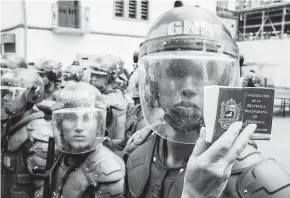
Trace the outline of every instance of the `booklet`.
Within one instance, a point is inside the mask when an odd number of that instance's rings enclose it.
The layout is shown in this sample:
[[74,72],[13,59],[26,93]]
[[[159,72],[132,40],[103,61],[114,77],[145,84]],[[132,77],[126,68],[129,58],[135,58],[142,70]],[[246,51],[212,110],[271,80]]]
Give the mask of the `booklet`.
[[243,129],[249,124],[253,123],[257,124],[257,127],[252,138],[257,140],[268,140],[270,139],[272,124],[275,88],[239,87],[211,86],[204,86],[204,118],[206,129],[205,141],[209,143],[213,142],[219,138],[229,127],[233,123],[237,121],[243,121]]

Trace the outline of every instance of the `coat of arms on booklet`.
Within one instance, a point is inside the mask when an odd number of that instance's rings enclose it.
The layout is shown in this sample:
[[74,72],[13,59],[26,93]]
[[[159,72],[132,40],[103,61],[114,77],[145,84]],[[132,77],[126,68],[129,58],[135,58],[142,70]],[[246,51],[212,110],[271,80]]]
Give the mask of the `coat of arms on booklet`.
[[243,121],[243,128],[249,124],[253,123],[257,124],[257,128],[252,138],[253,139],[268,140],[270,139],[272,124],[274,97],[275,90],[272,88],[261,88],[251,87],[247,88],[218,86],[204,86],[204,119],[206,127],[206,132],[205,141],[209,143],[213,142],[219,138],[229,127],[233,123],[237,121]]

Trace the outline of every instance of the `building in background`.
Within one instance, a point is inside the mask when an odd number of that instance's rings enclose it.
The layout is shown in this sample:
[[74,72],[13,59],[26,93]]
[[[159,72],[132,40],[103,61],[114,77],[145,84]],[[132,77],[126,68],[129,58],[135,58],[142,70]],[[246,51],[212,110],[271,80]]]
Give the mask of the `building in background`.
[[269,5],[272,5],[276,3],[280,3],[286,1],[284,0],[236,0],[236,8],[237,10],[241,9],[245,9],[261,7]]
[[[133,52],[137,50],[141,42],[143,42],[145,35],[152,23],[158,17],[164,12],[174,7],[175,0],[168,0],[164,1],[156,0],[149,1],[141,0],[136,1],[132,0],[123,1],[123,0],[100,0],[57,1],[53,0],[37,1],[13,1],[5,0],[1,2],[1,14],[2,18],[1,31],[1,52],[15,52],[25,57],[28,61],[37,62],[37,60],[44,58],[61,61],[65,64],[69,64],[74,60],[78,60],[83,63],[95,56],[106,54],[112,54],[120,56],[123,59],[128,70],[133,70],[132,63]],[[195,5],[209,9],[215,13],[216,9],[216,1],[200,1],[185,0],[181,1],[184,6]]]
[[240,51],[244,56],[246,65],[256,65],[256,69],[262,76],[266,80],[267,84],[273,85],[277,87],[290,87],[289,75],[290,61],[290,4],[289,0],[284,2],[269,4],[255,8],[241,9],[237,11],[239,18],[237,38],[237,44],[239,47]]

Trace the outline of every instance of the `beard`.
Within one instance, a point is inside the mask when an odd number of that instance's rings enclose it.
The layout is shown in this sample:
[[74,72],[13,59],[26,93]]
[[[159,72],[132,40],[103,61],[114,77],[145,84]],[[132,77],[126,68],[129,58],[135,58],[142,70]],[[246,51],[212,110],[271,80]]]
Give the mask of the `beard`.
[[166,112],[164,116],[164,120],[176,131],[182,133],[188,134],[197,131],[201,130],[200,129],[204,124],[202,113],[202,111],[195,103],[183,101],[173,106]]

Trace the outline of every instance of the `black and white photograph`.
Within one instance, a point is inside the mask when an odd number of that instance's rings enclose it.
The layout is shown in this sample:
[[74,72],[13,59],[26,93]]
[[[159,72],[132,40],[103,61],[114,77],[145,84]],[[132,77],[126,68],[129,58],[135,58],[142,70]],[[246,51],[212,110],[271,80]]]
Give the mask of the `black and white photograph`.
[[1,197],[10,198],[290,198],[290,0],[0,0],[1,14],[1,35],[0,39],[1,68]]

